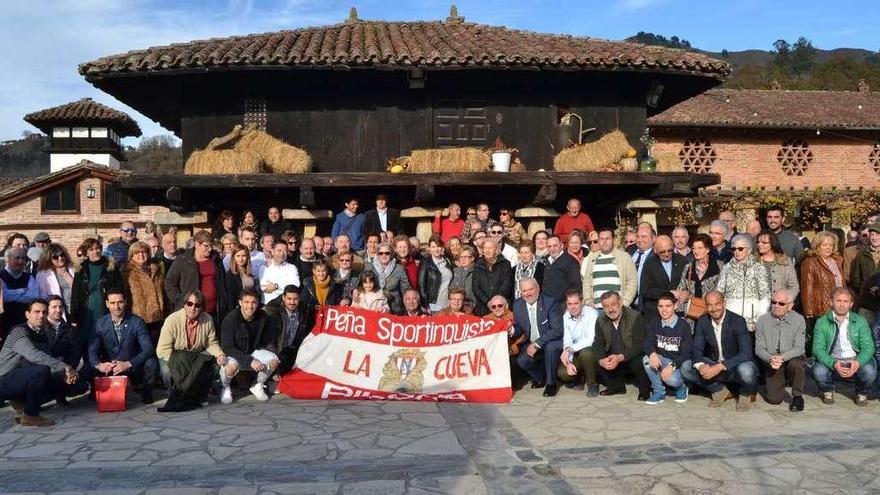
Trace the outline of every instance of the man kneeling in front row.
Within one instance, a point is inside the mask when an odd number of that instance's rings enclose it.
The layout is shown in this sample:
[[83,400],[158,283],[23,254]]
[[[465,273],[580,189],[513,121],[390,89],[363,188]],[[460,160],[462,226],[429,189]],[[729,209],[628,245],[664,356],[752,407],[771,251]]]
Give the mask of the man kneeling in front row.
[[221,403],[228,404],[232,402],[231,381],[241,370],[242,363],[257,374],[255,381],[249,391],[260,401],[269,400],[265,390],[265,383],[279,366],[279,359],[277,355],[277,332],[275,320],[269,317],[261,310],[257,310],[259,302],[257,293],[251,289],[245,289],[240,293],[238,310],[230,312],[224,319],[221,325],[221,345],[227,357],[227,362],[220,374],[222,386]]
[[698,320],[695,327],[691,361],[686,361],[682,366],[682,373],[687,381],[698,385],[709,391],[713,395],[708,407],[720,407],[728,396],[727,385],[736,385],[739,389],[736,411],[747,412],[750,408],[751,397],[757,389],[758,369],[753,360],[752,344],[744,318],[725,309],[724,295],[716,290],[706,294],[705,299],[708,312]]
[[771,311],[761,316],[756,322],[756,333],[755,354],[761,360],[766,379],[766,402],[777,405],[784,401],[786,377],[791,383],[792,400],[788,409],[793,412],[802,411],[804,407],[803,393],[805,378],[805,332],[806,324],[804,318],[792,309],[794,298],[788,289],[780,289],[774,294],[771,301]]
[[812,374],[822,393],[822,401],[826,404],[834,404],[835,379],[856,380],[856,394],[854,401],[857,406],[867,406],[867,393],[877,377],[877,368],[874,361],[874,345],[872,333],[864,317],[850,311],[853,305],[853,297],[848,288],[837,288],[832,293],[832,309],[817,319],[813,332],[813,355],[817,361],[812,370]]

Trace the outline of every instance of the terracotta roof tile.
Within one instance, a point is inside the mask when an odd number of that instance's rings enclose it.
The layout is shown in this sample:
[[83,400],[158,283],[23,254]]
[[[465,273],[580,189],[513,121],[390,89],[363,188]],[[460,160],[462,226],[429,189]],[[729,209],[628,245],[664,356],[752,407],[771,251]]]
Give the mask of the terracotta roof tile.
[[648,124],[653,127],[752,127],[806,129],[880,129],[880,92],[814,91],[751,90],[713,89],[678,104],[648,119]]
[[527,32],[503,27],[461,22],[420,21],[409,22],[358,21],[338,25],[197,41],[150,48],[106,57],[79,65],[79,72],[91,80],[104,75],[211,68],[230,68],[253,65],[315,67],[339,65],[353,66],[424,67],[536,67],[540,68],[654,70],[681,72],[723,79],[731,72],[728,64],[699,53],[627,42]]
[[88,98],[83,98],[77,101],[27,114],[23,119],[47,134],[51,134],[51,128],[54,124],[71,122],[98,123],[109,125],[116,124],[116,128],[122,137],[142,135],[138,125],[128,114],[114,109]]

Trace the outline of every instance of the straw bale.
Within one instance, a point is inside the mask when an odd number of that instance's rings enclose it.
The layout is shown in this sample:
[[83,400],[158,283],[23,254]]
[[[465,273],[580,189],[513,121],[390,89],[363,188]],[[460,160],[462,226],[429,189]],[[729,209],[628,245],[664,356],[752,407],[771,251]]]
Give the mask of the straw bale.
[[306,173],[310,171],[312,166],[312,159],[306,151],[283,142],[260,130],[252,130],[243,134],[234,147],[235,150],[249,151],[257,154],[264,160],[267,171],[274,173],[286,173],[291,174]]
[[186,162],[184,173],[190,175],[235,174],[254,174],[263,172],[263,160],[255,153],[247,151],[229,150],[197,150],[192,153]]
[[656,171],[661,172],[679,172],[683,171],[682,165],[677,153],[673,152],[658,152],[660,153],[651,154],[656,161]]
[[564,149],[554,157],[554,168],[558,171],[600,171],[620,162],[624,158],[631,147],[623,133],[618,129],[603,136],[595,142],[577,145]]
[[478,148],[450,148],[446,149],[435,149],[413,150],[408,163],[407,171],[414,173],[450,172],[481,172],[490,170],[491,159],[489,154]]

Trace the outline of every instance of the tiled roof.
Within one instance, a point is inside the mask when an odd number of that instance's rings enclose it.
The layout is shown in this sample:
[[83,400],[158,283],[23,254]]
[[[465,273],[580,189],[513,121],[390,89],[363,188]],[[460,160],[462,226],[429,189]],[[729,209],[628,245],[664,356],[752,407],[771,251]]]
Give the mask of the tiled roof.
[[132,74],[165,71],[264,66],[271,67],[327,68],[332,66],[404,68],[410,67],[441,68],[524,68],[594,70],[608,69],[677,72],[723,79],[731,72],[727,63],[696,52],[626,42],[536,33],[454,20],[398,22],[374,21],[355,21],[337,25],[199,41],[149,48],[103,58],[79,65],[79,72],[90,80],[113,74]]
[[87,175],[100,177],[106,180],[117,180],[120,176],[129,175],[128,171],[115,169],[86,160],[82,160],[79,164],[37,177],[11,178],[13,177],[0,178],[0,206],[16,201],[23,195],[44,190],[47,187],[52,187],[68,181],[72,178]]
[[27,114],[23,119],[46,133],[51,135],[51,128],[53,124],[65,122],[101,123],[109,126],[114,124],[121,137],[142,135],[138,125],[128,114],[114,109],[88,98],[83,98],[77,101]]
[[647,120],[650,127],[748,127],[792,129],[880,129],[880,92],[816,91],[749,90],[713,89],[671,107]]

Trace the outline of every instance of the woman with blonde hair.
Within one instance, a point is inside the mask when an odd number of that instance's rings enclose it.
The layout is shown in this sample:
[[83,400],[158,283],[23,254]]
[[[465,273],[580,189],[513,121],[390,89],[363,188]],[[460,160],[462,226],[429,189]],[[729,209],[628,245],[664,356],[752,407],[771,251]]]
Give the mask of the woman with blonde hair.
[[158,341],[159,335],[165,316],[164,279],[159,265],[152,262],[149,245],[143,242],[138,241],[131,244],[128,251],[128,260],[122,269],[122,275],[131,313],[141,318],[144,322],[151,339],[155,345]]
[[808,251],[802,259],[800,268],[801,278],[800,286],[803,315],[808,320],[808,328],[811,328],[816,319],[826,313],[832,306],[831,294],[834,290],[845,286],[845,280],[843,268],[843,258],[837,253],[837,247],[839,240],[835,234],[827,231],[817,233],[814,242],[815,250]]

